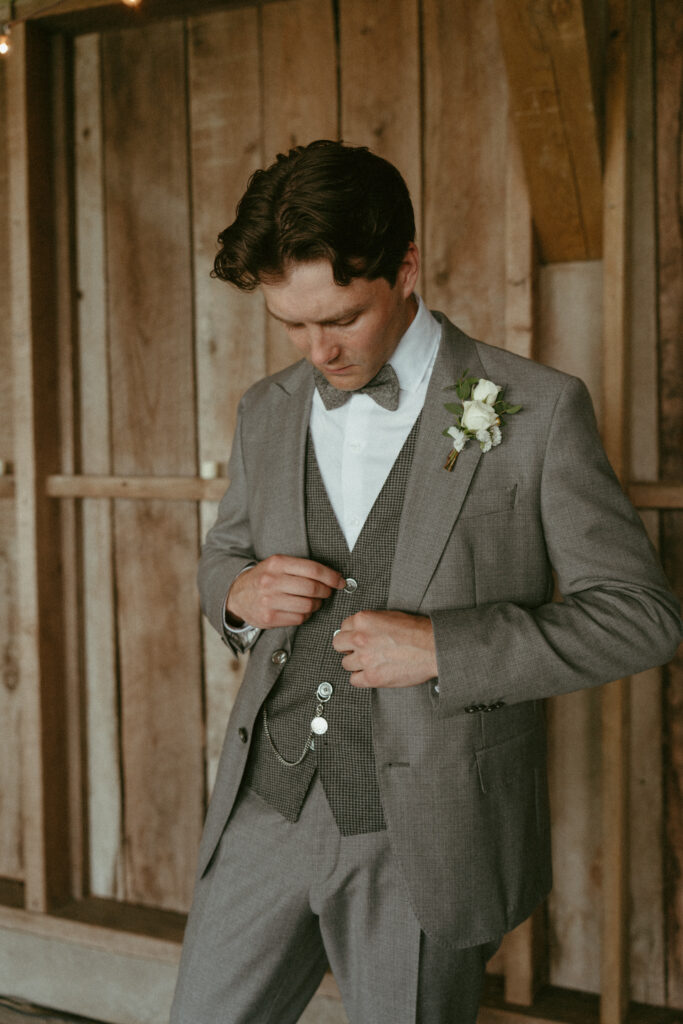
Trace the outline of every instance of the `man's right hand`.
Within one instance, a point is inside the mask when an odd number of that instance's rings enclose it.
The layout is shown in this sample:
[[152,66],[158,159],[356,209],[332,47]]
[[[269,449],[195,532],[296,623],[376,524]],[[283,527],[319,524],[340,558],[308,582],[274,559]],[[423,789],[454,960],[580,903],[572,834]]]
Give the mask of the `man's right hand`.
[[315,561],[283,555],[272,555],[237,577],[229,591],[226,603],[227,614],[233,619],[260,628],[269,628],[280,626],[300,625],[317,610],[334,589],[343,589],[347,582],[338,572]]

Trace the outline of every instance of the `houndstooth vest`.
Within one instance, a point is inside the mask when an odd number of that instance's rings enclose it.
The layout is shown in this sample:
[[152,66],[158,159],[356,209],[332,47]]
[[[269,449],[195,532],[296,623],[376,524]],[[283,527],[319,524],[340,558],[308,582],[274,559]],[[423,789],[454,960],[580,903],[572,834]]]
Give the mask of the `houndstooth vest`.
[[[353,592],[335,591],[315,614],[297,629],[291,655],[271,692],[258,718],[244,782],[289,820],[296,822],[316,769],[342,836],[375,831],[385,828],[373,750],[371,720],[371,691],[350,686],[349,673],[341,667],[342,656],[332,648],[332,637],[345,618],[361,610],[385,609],[407,478],[411,466],[419,422],[418,418],[393,466],[351,552],[328,499],[309,433],[306,456],[306,524],[311,558],[329,566],[358,584]],[[313,737],[313,747],[303,755],[319,701],[315,692],[322,681],[332,685],[332,695],[323,705],[328,728],[324,735]]]

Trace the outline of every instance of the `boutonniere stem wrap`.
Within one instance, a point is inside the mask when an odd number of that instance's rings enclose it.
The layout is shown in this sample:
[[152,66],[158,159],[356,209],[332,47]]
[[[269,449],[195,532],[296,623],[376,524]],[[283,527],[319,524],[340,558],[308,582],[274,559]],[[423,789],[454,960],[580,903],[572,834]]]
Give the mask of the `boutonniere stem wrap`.
[[453,446],[444,467],[447,471],[452,471],[459,454],[470,439],[475,439],[479,442],[482,453],[486,453],[501,443],[505,417],[515,414],[521,410],[522,405],[511,405],[504,400],[502,387],[484,378],[473,377],[466,372],[454,385],[450,385],[447,389],[456,391],[459,402],[445,404],[446,410],[455,416],[455,423],[443,431],[444,436],[452,438]]

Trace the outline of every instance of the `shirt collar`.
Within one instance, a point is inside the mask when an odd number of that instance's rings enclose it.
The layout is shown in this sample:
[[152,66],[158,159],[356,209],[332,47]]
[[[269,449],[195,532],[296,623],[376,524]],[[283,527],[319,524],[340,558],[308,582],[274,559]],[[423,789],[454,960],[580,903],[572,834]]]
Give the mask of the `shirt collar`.
[[396,372],[401,390],[415,392],[433,366],[441,337],[441,326],[428,309],[421,297],[415,294],[418,304],[418,312],[399,342],[394,352],[388,361]]

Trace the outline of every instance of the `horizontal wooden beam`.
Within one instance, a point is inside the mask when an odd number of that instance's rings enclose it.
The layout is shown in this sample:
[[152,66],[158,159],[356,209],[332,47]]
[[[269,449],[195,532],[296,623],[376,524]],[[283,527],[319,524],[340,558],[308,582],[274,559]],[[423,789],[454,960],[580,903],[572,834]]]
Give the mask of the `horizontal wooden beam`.
[[549,0],[495,0],[497,19],[508,78],[510,115],[518,134],[542,258],[546,263],[600,258],[601,252],[602,216],[602,177],[599,124],[595,98],[597,91],[582,0],[566,0],[561,5]]
[[636,508],[643,509],[683,509],[683,483],[634,482],[628,485],[627,491],[630,499]]
[[90,475],[72,476],[52,475],[46,479],[46,492],[48,496],[58,498],[153,499],[179,501],[218,501],[226,491],[229,482],[226,478],[204,479],[200,477],[154,477]]
[[[32,934],[43,938],[78,944],[110,954],[151,959],[173,964],[178,963],[182,938],[182,922],[164,927],[163,920],[171,916],[167,913],[119,904],[115,916],[109,915],[109,923],[103,923],[108,915],[98,913],[95,904],[110,904],[110,901],[86,900],[80,912],[76,904],[66,908],[67,917],[57,913],[35,914],[22,909],[0,906],[0,931],[6,929],[12,932]],[[147,931],[131,931],[129,925],[125,931],[122,926],[128,914],[137,914],[146,914]],[[156,916],[163,922],[157,926],[152,919]]]
[[[218,501],[224,494],[229,482],[224,476],[206,480],[200,477],[131,477],[92,475],[69,476],[54,475],[47,478],[46,491],[48,496],[57,498],[152,499],[194,501]],[[683,483],[634,482],[628,485],[628,496],[637,509],[683,509]],[[14,478],[10,476],[0,476],[0,498],[14,498]]]
[[[205,14],[209,11],[254,6],[255,0],[143,0],[139,7],[134,8],[118,0],[16,0],[14,10],[14,22],[28,21],[38,22],[48,31],[77,35],[91,32],[141,27],[162,18],[179,18]],[[275,0],[258,0],[267,3]]]

